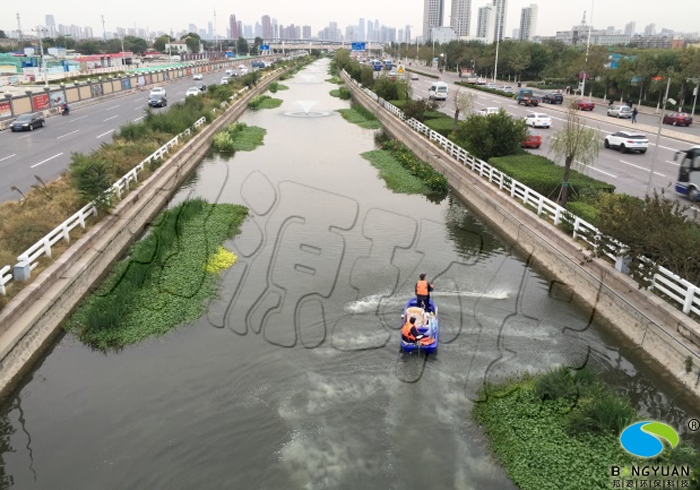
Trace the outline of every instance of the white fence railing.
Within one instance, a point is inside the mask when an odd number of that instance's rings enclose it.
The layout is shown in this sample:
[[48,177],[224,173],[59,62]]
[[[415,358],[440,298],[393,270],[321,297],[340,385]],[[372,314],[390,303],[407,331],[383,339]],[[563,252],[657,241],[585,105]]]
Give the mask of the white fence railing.
[[[571,227],[573,238],[582,240],[594,249],[598,249],[602,235],[596,227],[568,211],[557,203],[545,197],[487,163],[473,156],[447,138],[415,119],[405,121],[409,127],[436,143],[460,163],[499,188],[516,200],[535,211],[538,215],[558,226],[565,220]],[[663,267],[658,267],[649,287],[663,293],[670,303],[676,303],[686,315],[691,313],[700,316],[700,288]],[[613,244],[600,251],[615,262],[627,248],[624,244],[613,240],[608,240]],[[368,89],[362,89],[366,93],[391,113],[404,120],[405,116],[401,110],[379,97]],[[359,83],[347,75],[354,84],[361,87]]]
[[[79,226],[84,229],[86,228],[86,220],[91,216],[96,216],[98,211],[94,201],[85,206],[32,246],[18,256],[18,266],[23,267],[29,266],[31,271],[37,267],[39,258],[51,256],[52,247],[61,240],[70,242],[70,232]],[[124,191],[129,192],[132,183],[138,183],[138,174],[144,170],[146,164],[165,157],[167,153],[183,139],[188,137],[197,129],[206,123],[206,118],[202,117],[195,122],[193,126],[173,138],[136,166],[113,184],[107,192],[120,198]],[[12,266],[5,266],[0,269],[0,294],[6,294],[6,284],[13,280]],[[250,87],[245,87],[232,95],[231,101],[248,91]],[[263,81],[281,70],[279,68],[261,77]]]

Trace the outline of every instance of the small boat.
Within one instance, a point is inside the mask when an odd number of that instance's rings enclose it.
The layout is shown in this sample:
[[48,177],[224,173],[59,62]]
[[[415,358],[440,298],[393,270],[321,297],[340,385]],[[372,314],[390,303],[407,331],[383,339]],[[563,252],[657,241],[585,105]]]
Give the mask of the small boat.
[[406,303],[402,317],[403,321],[402,326],[412,317],[416,318],[416,326],[418,331],[425,336],[416,343],[406,342],[401,338],[401,350],[404,352],[412,352],[416,351],[430,353],[434,353],[437,351],[439,330],[438,325],[438,311],[437,306],[429,299],[429,307],[430,311],[426,312],[423,308],[416,306],[417,301],[414,297]]

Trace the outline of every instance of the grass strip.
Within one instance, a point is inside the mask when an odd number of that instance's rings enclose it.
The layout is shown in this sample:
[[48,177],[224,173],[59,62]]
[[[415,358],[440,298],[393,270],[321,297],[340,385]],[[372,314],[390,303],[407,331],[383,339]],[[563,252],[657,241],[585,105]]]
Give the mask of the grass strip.
[[379,170],[379,177],[385,181],[387,188],[395,192],[405,194],[428,194],[430,189],[419,179],[415,177],[399,163],[397,159],[393,157],[390,152],[381,150],[376,150],[367,152],[360,155]]
[[212,140],[212,145],[216,151],[224,153],[232,153],[238,151],[252,151],[263,144],[263,140],[267,130],[254,126],[248,126],[244,123],[234,123],[216,133]]
[[474,405],[473,416],[489,436],[491,446],[515,484],[522,490],[586,490],[614,488],[613,479],[611,475],[611,466],[628,467],[635,466],[684,465],[698,467],[698,454],[692,447],[682,442],[672,450],[668,448],[655,458],[641,459],[626,452],[621,446],[619,436],[623,429],[639,418],[626,399],[598,380],[588,370],[572,371],[567,368],[560,368],[535,377],[527,376],[496,385],[489,384],[482,388],[479,399]]
[[118,348],[139,342],[149,337],[162,335],[180,325],[194,321],[206,312],[206,301],[215,295],[219,272],[227,265],[236,261],[221,251],[221,243],[235,236],[248,213],[247,207],[229,204],[212,204],[200,199],[187,201],[160,214],[146,237],[132,245],[125,259],[117,263],[97,291],[88,297],[67,321],[64,328],[77,334],[83,342],[98,349]]
[[337,89],[331,90],[330,93],[331,96],[339,98],[342,100],[350,100],[352,95],[352,94],[348,88],[344,87],[340,87]]
[[268,95],[260,95],[255,97],[249,101],[248,106],[251,110],[269,109],[273,109],[278,107],[284,102],[281,99],[273,98]]
[[435,79],[440,79],[440,76],[432,74],[419,71],[411,68],[405,67],[405,71],[413,72],[423,76]]
[[271,93],[275,93],[278,91],[289,90],[289,87],[283,84],[276,82],[271,82],[269,86],[269,90]]
[[373,113],[361,105],[354,102],[349,109],[339,109],[338,111],[343,117],[347,121],[351,123],[356,124],[365,129],[378,129],[382,126]]
[[327,82],[339,85],[344,85],[344,81],[340,78],[336,76],[332,76],[332,77],[325,80]]

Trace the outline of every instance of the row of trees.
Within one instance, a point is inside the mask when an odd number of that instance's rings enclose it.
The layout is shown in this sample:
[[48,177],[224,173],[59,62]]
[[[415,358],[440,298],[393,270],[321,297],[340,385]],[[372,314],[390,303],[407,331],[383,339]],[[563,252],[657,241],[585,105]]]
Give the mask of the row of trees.
[[[690,96],[700,77],[700,49],[689,48],[679,49],[643,49],[631,47],[617,47],[591,46],[587,59],[585,46],[568,46],[561,42],[547,41],[540,43],[505,41],[500,44],[499,53],[498,73],[500,78],[518,80],[541,81],[558,88],[569,86],[574,89],[578,86],[580,73],[585,72],[591,77],[586,91],[592,90],[595,96],[623,97],[655,104],[665,89],[667,77],[671,77],[672,84],[671,93],[679,100],[690,101]],[[495,62],[496,46],[475,41],[466,42],[454,41],[447,44],[429,44],[421,45],[393,44],[390,53],[395,56],[431,63],[434,56],[440,59],[440,67],[453,71],[458,69],[473,70],[482,76],[492,76]],[[621,55],[616,68],[611,68],[609,64],[613,53]],[[659,76],[663,80],[654,80]]]
[[[52,47],[63,47],[87,55],[117,53],[122,52],[122,40],[124,50],[142,55],[152,47],[155,51],[166,52],[166,44],[177,41],[177,39],[168,35],[164,35],[155,39],[152,45],[145,39],[134,36],[126,36],[122,39],[110,39],[106,41],[97,39],[77,40],[70,37],[60,36],[53,38],[41,38],[44,49]],[[180,37],[180,41],[184,41],[191,52],[196,54],[204,50],[231,49],[240,54],[257,54],[259,46],[265,43],[262,38],[256,37],[252,47],[245,38],[239,38],[234,46],[229,47],[215,42],[202,40],[198,34],[190,32]],[[38,45],[29,41],[24,41],[13,46],[0,47],[0,52],[8,52],[20,50],[26,47],[34,47],[38,49]],[[6,37],[3,31],[0,31],[0,38]]]

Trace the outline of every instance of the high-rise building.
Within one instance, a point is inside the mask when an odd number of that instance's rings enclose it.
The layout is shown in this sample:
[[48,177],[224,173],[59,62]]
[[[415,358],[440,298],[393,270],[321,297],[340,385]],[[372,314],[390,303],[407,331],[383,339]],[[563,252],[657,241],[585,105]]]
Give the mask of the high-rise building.
[[55,21],[53,15],[46,15],[45,18],[46,27],[48,32],[47,33],[48,37],[55,38],[57,33]]
[[256,22],[254,32],[254,37],[262,37],[263,33],[262,25],[258,22]]
[[241,34],[238,30],[238,23],[235,14],[231,14],[229,17],[229,27],[231,34],[232,35],[230,35],[232,39],[238,39],[241,35]]
[[373,26],[373,21],[369,20],[367,22],[367,30],[366,37],[367,41],[373,41],[374,39]]
[[507,9],[507,0],[493,0],[493,4],[496,10],[495,19],[494,36],[493,40],[503,40],[504,36],[504,30],[506,21]]
[[433,28],[442,26],[444,9],[444,0],[424,0],[423,32],[423,39],[426,41],[431,39],[431,33]]
[[84,38],[89,39],[90,39],[94,38],[93,31],[92,27],[88,26],[87,26],[83,28],[83,34]]
[[213,29],[213,25],[212,21],[209,21],[208,23],[207,34],[207,38],[209,39],[213,39],[214,37]]
[[450,25],[458,37],[465,36],[469,36],[471,19],[471,0],[452,0],[451,15]]
[[263,15],[261,21],[262,19],[262,36],[264,40],[270,40],[273,36],[272,28],[271,23],[271,19],[269,15]]
[[242,21],[238,20],[236,24],[238,37],[243,36],[243,26]]
[[399,43],[403,43],[405,42],[404,31],[403,29],[399,29],[398,32],[397,42]]
[[411,27],[410,25],[406,25],[405,30],[405,38],[407,43],[411,43],[412,39],[411,32]]
[[494,33],[496,11],[493,5],[487,3],[487,5],[478,9],[477,26],[477,30],[476,35],[478,38],[482,38],[490,40],[494,39],[495,34]]
[[537,4],[532,4],[528,7],[522,8],[521,13],[520,26],[519,39],[522,41],[531,41],[536,34],[536,25],[538,10]]
[[340,33],[338,28],[337,26],[337,22],[330,22],[329,25],[329,37],[327,37],[328,40],[335,41],[340,41],[342,33]]
[[244,28],[244,37],[249,38],[255,37],[253,35],[253,26],[251,25],[245,25]]
[[360,17],[358,27],[358,31],[357,35],[359,39],[357,40],[361,41],[365,41],[366,39],[365,23],[365,19]]
[[303,39],[310,39],[311,37],[311,26],[307,25],[303,26],[303,35],[302,33]]
[[627,36],[631,36],[635,34],[636,25],[636,21],[632,21],[625,25],[624,31],[624,35]]
[[647,37],[652,36],[656,34],[656,27],[654,23],[650,23],[652,24],[647,25],[644,30],[644,36]]
[[519,28],[514,28],[513,30],[512,39],[514,40],[518,40],[520,39],[520,35],[521,29]]

